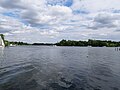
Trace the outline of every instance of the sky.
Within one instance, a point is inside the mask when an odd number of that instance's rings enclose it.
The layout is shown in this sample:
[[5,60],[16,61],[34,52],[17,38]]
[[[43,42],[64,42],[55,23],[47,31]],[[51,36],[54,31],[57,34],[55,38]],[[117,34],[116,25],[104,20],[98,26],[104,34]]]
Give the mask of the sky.
[[20,41],[32,43],[37,42],[57,42],[61,40],[61,39],[72,40],[86,40],[90,39],[109,40],[120,41],[120,0],[0,0],[0,33],[4,34],[6,39],[12,41]]

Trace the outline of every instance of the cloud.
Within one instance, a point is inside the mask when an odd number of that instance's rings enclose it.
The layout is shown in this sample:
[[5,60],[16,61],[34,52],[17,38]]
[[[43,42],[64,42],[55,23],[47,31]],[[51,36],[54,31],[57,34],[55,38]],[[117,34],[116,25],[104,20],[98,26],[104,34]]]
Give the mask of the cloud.
[[46,23],[47,26],[51,24],[57,24],[61,22],[62,22],[62,20],[70,18],[72,12],[70,8],[63,6],[50,6],[46,8],[50,11],[43,10],[45,11],[40,11],[40,12],[36,9],[34,8],[31,12],[31,8],[30,10],[28,9],[24,11],[21,13],[21,17],[22,19],[30,24],[32,25],[30,26],[44,26]]
[[101,11],[105,10],[103,11],[111,10],[115,9],[113,10],[120,9],[120,4],[119,6],[120,0],[115,0],[117,1],[111,0],[73,0],[73,2],[72,9],[75,10],[82,10],[80,9],[85,10],[91,12],[91,13]]
[[0,33],[6,33],[10,32],[10,31],[1,27],[0,28]]
[[103,13],[98,13],[93,19],[90,23],[87,28],[95,30],[103,28],[107,28],[109,30],[111,28],[116,28],[120,26],[119,21],[120,23],[120,17],[119,19],[120,15],[119,14],[107,13],[103,12],[105,13],[101,12]]
[[21,4],[21,0],[0,0],[0,6],[7,9],[24,9],[25,8],[24,4]]
[[[117,31],[120,26],[120,12],[119,14],[120,7],[119,5],[120,1],[118,0],[115,1],[113,0],[65,0],[17,0],[0,0],[0,33],[2,33],[6,34],[7,39],[11,40],[15,40],[33,42],[55,42],[60,40],[61,39],[71,39],[80,40],[78,39],[86,40],[93,37],[97,39],[98,38],[111,38],[112,40],[112,36],[118,35],[120,33],[115,32],[115,30]],[[113,38],[113,39],[117,39],[115,38]]]
[[118,29],[114,31],[119,32],[120,32],[120,29]]

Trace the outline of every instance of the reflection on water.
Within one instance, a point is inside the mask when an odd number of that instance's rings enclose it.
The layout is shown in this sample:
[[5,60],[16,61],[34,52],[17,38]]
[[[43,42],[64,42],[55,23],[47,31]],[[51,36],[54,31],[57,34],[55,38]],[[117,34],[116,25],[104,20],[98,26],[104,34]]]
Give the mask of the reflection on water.
[[[2,63],[4,59],[4,47],[0,47],[0,67],[2,67]],[[1,72],[1,68],[0,70]]]
[[105,47],[99,48],[88,47],[90,48],[84,47],[49,47],[27,46],[23,46],[21,47],[13,47],[5,48],[4,50],[0,50],[0,90],[120,90],[120,61],[119,56],[120,58],[120,52],[116,52],[114,48],[109,48]]
[[2,57],[4,53],[4,47],[0,47],[0,57]]

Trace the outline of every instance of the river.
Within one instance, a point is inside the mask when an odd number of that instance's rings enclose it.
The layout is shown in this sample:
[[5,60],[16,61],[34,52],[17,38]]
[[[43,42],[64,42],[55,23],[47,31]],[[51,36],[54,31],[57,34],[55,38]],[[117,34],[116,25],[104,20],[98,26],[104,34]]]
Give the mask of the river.
[[0,48],[0,90],[120,90],[120,51],[116,51],[114,47],[62,47],[42,46],[18,46],[14,47],[8,47],[4,48],[4,49]]

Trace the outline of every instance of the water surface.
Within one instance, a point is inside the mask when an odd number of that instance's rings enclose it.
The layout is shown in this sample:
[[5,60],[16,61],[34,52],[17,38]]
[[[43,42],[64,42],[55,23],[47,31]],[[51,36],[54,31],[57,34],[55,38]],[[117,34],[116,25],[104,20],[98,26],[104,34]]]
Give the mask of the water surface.
[[4,48],[4,49],[0,48],[0,90],[120,90],[120,51],[116,51],[115,48],[103,47],[59,47],[39,46],[18,46],[16,47],[8,47]]

